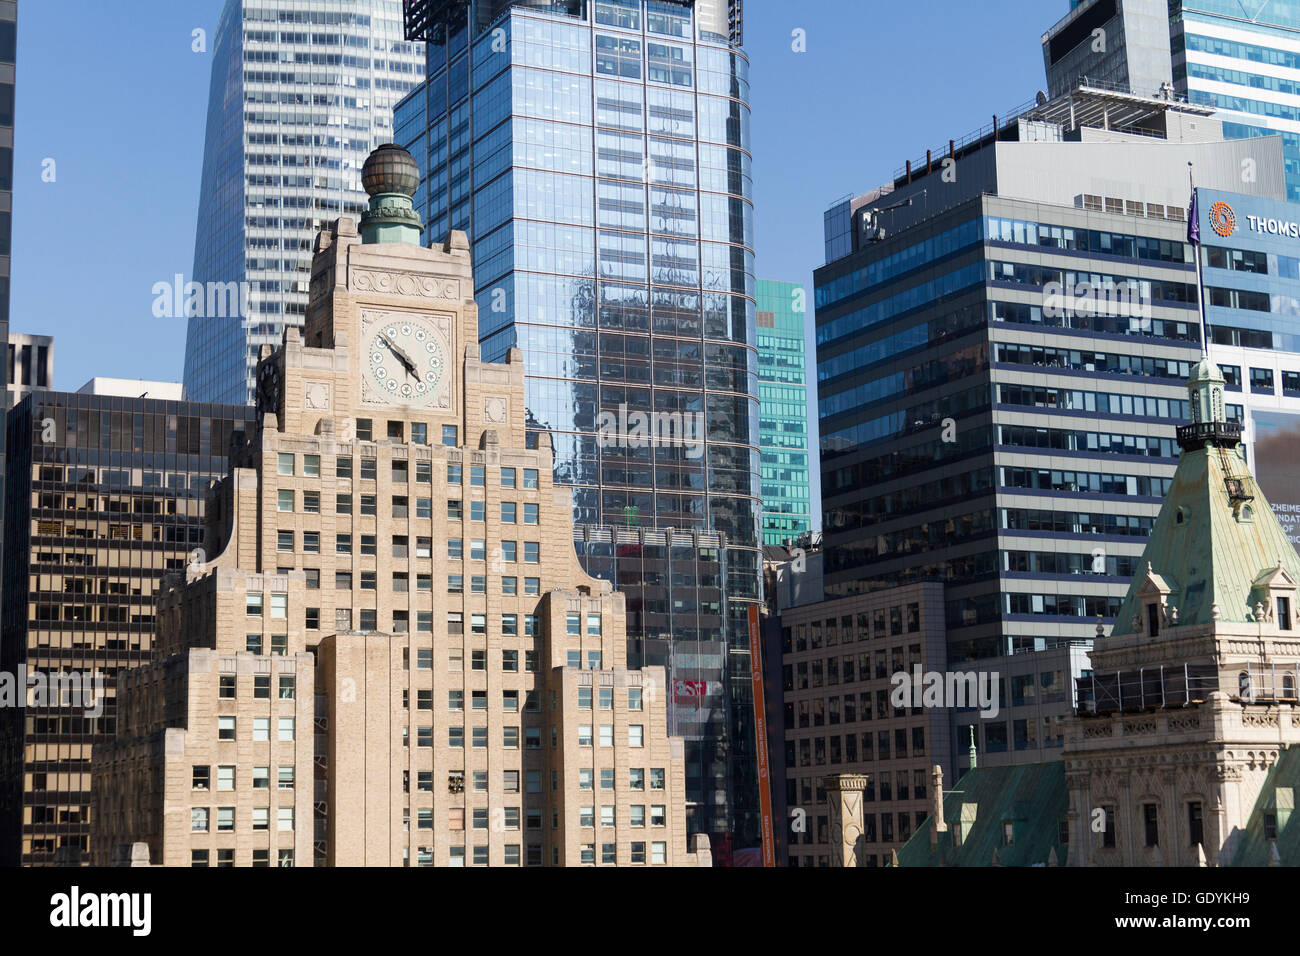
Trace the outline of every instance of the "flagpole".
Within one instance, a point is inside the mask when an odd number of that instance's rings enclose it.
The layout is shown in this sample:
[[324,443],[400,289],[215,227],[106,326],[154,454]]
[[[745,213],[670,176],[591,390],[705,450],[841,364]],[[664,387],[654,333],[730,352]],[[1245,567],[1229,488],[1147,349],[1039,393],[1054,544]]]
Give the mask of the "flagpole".
[[1191,187],[1191,202],[1189,210],[1188,238],[1193,250],[1195,264],[1197,287],[1197,300],[1202,354],[1203,358],[1208,358],[1208,332],[1205,308],[1205,293],[1203,281],[1200,245],[1199,204],[1194,179],[1194,164],[1189,160],[1189,183]]

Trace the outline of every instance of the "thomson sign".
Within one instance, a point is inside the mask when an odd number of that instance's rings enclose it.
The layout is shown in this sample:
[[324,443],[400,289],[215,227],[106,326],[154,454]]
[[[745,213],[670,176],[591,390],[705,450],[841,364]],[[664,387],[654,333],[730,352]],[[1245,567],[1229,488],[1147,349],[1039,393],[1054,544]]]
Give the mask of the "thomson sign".
[[[1300,239],[1300,222],[1247,214],[1244,218],[1246,230],[1261,234]],[[1207,212],[1208,223],[1213,232],[1224,239],[1231,236],[1236,232],[1239,223],[1243,217],[1239,217],[1231,205],[1225,201],[1217,201],[1210,206]]]

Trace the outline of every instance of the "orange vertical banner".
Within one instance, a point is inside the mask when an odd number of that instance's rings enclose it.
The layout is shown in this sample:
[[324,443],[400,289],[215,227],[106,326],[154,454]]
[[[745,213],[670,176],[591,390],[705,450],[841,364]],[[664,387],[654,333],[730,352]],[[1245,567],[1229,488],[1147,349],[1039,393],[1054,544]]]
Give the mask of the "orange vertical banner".
[[748,607],[753,693],[757,754],[756,754],[760,795],[762,858],[764,867],[775,867],[775,853],[770,786],[770,774],[767,725],[766,720],[761,638],[759,624],[759,609],[756,604]]

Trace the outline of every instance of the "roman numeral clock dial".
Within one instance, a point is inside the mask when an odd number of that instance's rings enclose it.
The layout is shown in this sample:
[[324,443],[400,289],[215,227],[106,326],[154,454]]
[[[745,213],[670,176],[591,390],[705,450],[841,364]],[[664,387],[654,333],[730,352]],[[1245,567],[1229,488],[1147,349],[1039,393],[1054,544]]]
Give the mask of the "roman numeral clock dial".
[[392,405],[417,408],[431,408],[437,406],[446,368],[446,358],[439,337],[427,321],[412,317],[375,324],[366,339],[366,370],[372,390],[384,401]]

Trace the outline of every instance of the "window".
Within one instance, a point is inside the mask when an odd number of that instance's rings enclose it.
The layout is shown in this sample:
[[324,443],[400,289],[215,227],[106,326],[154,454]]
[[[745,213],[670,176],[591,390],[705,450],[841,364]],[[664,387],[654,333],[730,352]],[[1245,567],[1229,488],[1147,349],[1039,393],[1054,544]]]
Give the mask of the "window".
[[601,725],[599,728],[599,741],[601,747],[613,747],[613,725]]
[[340,533],[336,535],[336,553],[341,554],[352,554],[352,536],[349,532],[348,534]]
[[650,788],[653,790],[664,790],[666,785],[666,772],[665,768],[652,768],[650,771]]
[[295,699],[296,679],[293,675],[281,675],[279,678],[279,700]]
[[1188,821],[1189,845],[1193,847],[1204,843],[1203,814],[1201,801],[1194,801],[1187,804]]
[[501,519],[502,523],[512,524],[516,524],[516,504],[513,502],[501,502]]
[[311,477],[319,477],[320,473],[320,456],[313,454],[304,454],[303,458],[304,466],[304,475]]
[[351,514],[353,510],[353,500],[351,494],[338,494],[336,497],[336,514]]
[[194,765],[192,769],[192,789],[197,790],[210,790],[210,767],[206,765]]
[[336,476],[339,478],[351,478],[353,475],[353,461],[351,457],[345,457],[341,456],[336,459]]
[[[303,553],[317,554],[320,553],[320,533],[316,531],[304,531],[303,536]],[[293,550],[291,546],[286,550]],[[292,545],[292,540],[290,537],[290,545]]]
[[629,768],[629,789],[636,791],[643,791],[645,788],[645,770],[642,768]]
[[642,710],[643,695],[642,688],[628,688],[628,709],[634,711],[638,711]]
[[373,440],[373,420],[366,418],[358,418],[356,421],[356,436],[359,441],[369,442]]
[[470,472],[470,483],[472,487],[485,487],[485,466],[471,465]]
[[218,739],[228,741],[236,739],[236,718],[232,716],[218,716]]
[[538,489],[538,469],[524,469],[523,487],[526,489]]
[[281,512],[293,512],[294,508],[295,492],[290,489],[282,489],[277,492],[277,510]]
[[219,697],[223,699],[234,699],[236,696],[236,689],[237,679],[235,675],[221,675],[219,679]]
[[593,741],[591,725],[580,725],[578,729],[578,746],[588,747],[592,746]]
[[525,595],[534,596],[539,595],[540,591],[540,578],[536,577],[525,577],[524,582],[524,591]]
[[234,790],[235,786],[235,768],[232,764],[228,766],[218,766],[217,781],[217,791],[227,791]]
[[458,485],[462,484],[462,466],[457,464],[448,464],[447,469],[447,483]]
[[486,522],[485,513],[486,503],[482,501],[471,501],[470,506],[470,520],[473,522]]
[[234,817],[235,811],[233,807],[219,807],[217,810],[217,831],[234,831]]
[[360,477],[364,480],[376,480],[377,476],[377,460],[374,458],[361,457],[360,462]]
[[246,613],[249,615],[261,615],[263,611],[263,597],[261,593],[253,592],[246,593]]
[[1158,808],[1156,804],[1143,804],[1143,815],[1145,846],[1150,847],[1158,846]]
[[282,831],[292,831],[294,828],[294,807],[277,807],[277,830]]
[[643,741],[644,729],[642,725],[629,725],[628,731],[629,735],[629,746],[638,748],[643,746]]
[[253,741],[269,741],[270,717],[254,717],[252,737]]
[[501,467],[501,486],[504,488],[516,488],[516,469],[512,467]]
[[208,832],[209,828],[209,808],[196,807],[191,809],[191,828],[192,832]]
[[524,525],[537,525],[539,522],[539,505],[534,503],[524,503]]
[[295,457],[293,453],[280,453],[277,455],[278,463],[278,474],[290,476],[294,475]]
[[269,766],[264,766],[258,767],[256,766],[252,768],[252,789],[269,789]]
[[457,447],[458,443],[457,438],[457,427],[453,425],[442,425],[442,445],[449,447]]
[[428,445],[427,426],[425,423],[412,423],[411,428],[411,441],[413,444]]
[[278,739],[281,741],[290,741],[294,740],[295,726],[295,717],[279,717],[277,726],[278,730]]

